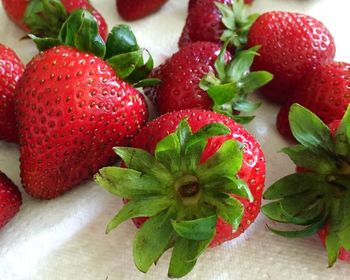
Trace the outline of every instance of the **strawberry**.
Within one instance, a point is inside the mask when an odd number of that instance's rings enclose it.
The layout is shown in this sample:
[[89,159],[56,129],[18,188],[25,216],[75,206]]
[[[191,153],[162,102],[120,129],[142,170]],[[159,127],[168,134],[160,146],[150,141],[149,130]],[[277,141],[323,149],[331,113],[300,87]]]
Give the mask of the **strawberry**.
[[315,70],[310,72],[304,79],[302,83],[298,86],[288,103],[283,106],[280,111],[277,118],[277,127],[280,133],[288,138],[292,138],[288,121],[288,112],[292,103],[299,103],[313,112],[327,124],[329,124],[335,120],[342,118],[350,101],[350,90],[349,86],[350,72],[350,64],[342,62],[332,62],[330,63],[319,67]]
[[[43,199],[50,199],[58,196],[84,180],[89,178],[100,168],[110,163],[116,158],[111,151],[114,145],[126,145],[147,119],[147,108],[143,97],[132,85],[125,82],[122,78],[129,81],[148,75],[147,67],[142,62],[142,52],[129,28],[123,25],[113,29],[105,45],[98,33],[96,19],[85,10],[77,10],[71,14],[60,33],[59,38],[70,46],[61,45],[45,50],[31,60],[19,82],[16,92],[17,101],[16,105],[20,142],[21,177],[24,188],[31,196]],[[39,47],[47,47],[51,45],[50,39],[36,39]],[[106,62],[101,59],[109,57]]]
[[189,12],[179,42],[179,47],[182,48],[192,42],[203,41],[213,42],[219,44],[223,41],[230,41],[232,45],[238,48],[242,48],[246,43],[248,30],[258,16],[257,14],[246,16],[246,6],[243,0],[196,0],[189,3]]
[[149,217],[149,219],[137,220],[140,224],[144,222],[134,238],[134,257],[136,266],[143,272],[147,272],[166,250],[174,246],[169,269],[169,277],[181,277],[191,271],[201,253],[210,245],[215,246],[238,236],[254,221],[259,212],[265,176],[265,167],[264,156],[260,146],[251,135],[231,119],[223,115],[207,111],[197,110],[184,110],[164,115],[147,124],[132,142],[131,148],[119,147],[113,149],[120,156],[128,168],[108,167],[100,170],[95,179],[103,188],[116,195],[129,200],[107,227],[107,233],[115,228],[122,222],[130,218]]
[[141,1],[135,0],[116,0],[117,9],[119,13],[119,14],[124,20],[131,21],[137,20],[145,17],[155,12],[161,8],[167,1],[168,0],[145,0]]
[[240,52],[232,59],[229,53],[225,51],[225,45],[220,53],[220,46],[214,43],[208,42],[196,42],[188,45],[176,53],[163,64],[154,70],[150,77],[160,78],[162,84],[152,87],[145,88],[145,94],[150,97],[157,106],[161,114],[168,112],[194,108],[197,109],[212,110],[226,114],[231,117],[240,122],[245,122],[250,121],[253,117],[242,116],[238,116],[239,111],[250,112],[258,107],[259,104],[255,104],[246,100],[247,95],[256,89],[270,81],[273,77],[268,73],[263,71],[250,73],[249,70],[258,49],[254,48]]
[[100,34],[104,40],[106,39],[108,34],[108,28],[106,22],[100,13],[92,6],[88,0],[15,0],[17,1],[9,0],[2,0],[3,6],[9,18],[26,32],[31,32],[37,35],[44,36],[55,36],[63,23],[67,18],[68,14],[77,9],[85,9],[91,12],[97,19],[99,26]]
[[[331,128],[312,112],[298,104],[293,104],[290,110],[289,119],[292,132],[299,144],[295,146],[282,149],[303,172],[289,175],[277,181],[264,194],[264,198],[273,201],[262,208],[262,212],[271,219],[278,222],[304,226],[304,228],[297,231],[282,231],[270,228],[276,234],[287,237],[305,237],[318,233],[324,241],[328,254],[329,267],[334,264],[338,256],[342,259],[348,259],[350,247],[349,239],[350,233],[349,221],[350,217],[349,205],[350,201],[349,179],[350,171],[350,140],[349,136],[350,126],[350,105],[342,120],[332,124]],[[338,129],[333,127],[338,123]]]
[[22,203],[22,197],[20,192],[17,187],[4,173],[0,172],[0,228],[6,224],[16,215],[19,210]]
[[303,14],[277,11],[263,13],[255,22],[250,29],[248,36],[248,47],[260,45],[260,56],[255,59],[253,66],[253,70],[265,70],[271,72],[274,76],[274,80],[266,86],[261,89],[261,93],[270,100],[282,104],[286,102],[293,92],[295,88],[310,71],[321,65],[331,62],[335,54],[335,44],[332,36],[326,27],[319,21],[312,17]]
[[15,88],[18,80],[21,76],[24,70],[24,66],[23,64],[14,51],[1,44],[0,45],[0,94],[1,98],[0,105],[0,139],[2,139],[11,142],[17,142],[18,140],[16,125],[16,120],[14,110],[14,102],[15,104],[14,96]]

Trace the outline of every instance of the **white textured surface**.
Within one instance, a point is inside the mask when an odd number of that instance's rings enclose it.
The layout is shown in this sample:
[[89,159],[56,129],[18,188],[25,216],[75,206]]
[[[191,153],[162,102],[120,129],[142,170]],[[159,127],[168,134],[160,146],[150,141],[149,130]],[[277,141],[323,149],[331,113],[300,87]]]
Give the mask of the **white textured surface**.
[[[134,268],[131,251],[132,236],[135,230],[131,222],[125,223],[116,231],[107,236],[104,233],[105,226],[121,205],[120,199],[112,197],[92,182],[79,187],[60,198],[47,202],[33,200],[23,192],[24,203],[20,212],[13,221],[0,231],[0,280],[20,280],[24,279],[49,280],[82,279],[86,280],[105,279],[113,280],[128,279],[166,279],[166,272],[169,254],[164,255],[157,267],[153,267],[147,275],[141,274]],[[294,240],[283,239],[272,234],[265,229],[266,220],[261,214],[247,235],[237,240],[206,252],[200,259],[196,268],[186,279],[246,279],[311,280],[350,279],[350,265],[338,262],[332,270],[327,268],[326,254],[317,238]],[[337,60],[350,60],[350,43],[348,31],[350,2],[345,0],[257,0],[253,10],[259,11],[276,10],[300,11],[315,16],[326,24],[334,35],[338,47]],[[177,41],[183,25],[187,9],[187,0],[171,0],[158,14],[132,24],[141,46],[148,48],[154,55],[158,64],[175,51]],[[294,169],[285,156],[276,152],[286,144],[278,135],[274,126],[274,120],[278,109],[266,103],[257,113],[257,118],[248,128],[260,141],[266,154],[268,170],[267,177],[267,186],[276,179],[290,172]],[[7,19],[0,4],[0,41],[17,51],[20,57],[26,62],[37,52],[30,41],[18,41],[24,34]],[[0,168],[19,185],[18,150],[16,146],[0,142]],[[115,0],[93,0],[92,3],[105,15],[110,27],[121,22],[115,10]]]

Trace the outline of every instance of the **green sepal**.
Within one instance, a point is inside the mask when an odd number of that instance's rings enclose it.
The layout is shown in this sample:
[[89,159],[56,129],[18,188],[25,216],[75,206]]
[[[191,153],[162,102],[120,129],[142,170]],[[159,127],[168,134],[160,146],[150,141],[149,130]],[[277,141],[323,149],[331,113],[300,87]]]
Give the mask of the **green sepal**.
[[48,49],[50,49],[61,44],[61,42],[56,38],[51,38],[49,37],[45,38],[41,38],[36,36],[32,34],[28,34],[29,38],[34,42],[39,51],[44,51]]
[[28,4],[25,11],[23,19],[23,23],[28,26],[32,33],[33,34],[39,37],[57,37],[58,34],[63,24],[68,16],[67,12],[64,6],[60,0],[31,0]]
[[270,203],[269,203],[262,206],[261,211],[265,216],[274,221],[281,223],[288,223],[287,219],[285,217],[282,212],[281,206],[279,201],[275,201]]
[[161,84],[162,81],[160,79],[154,78],[148,78],[141,80],[133,84],[134,87],[137,88],[149,87]]
[[173,228],[170,221],[174,212],[170,211],[165,211],[147,220],[137,232],[134,239],[133,245],[133,249],[134,261],[137,268],[142,272],[146,273],[149,269],[163,254],[167,250],[172,239],[174,235]]
[[215,232],[216,225],[217,221],[217,216],[213,215],[208,217],[185,221],[175,221],[177,220],[172,221],[172,225],[175,232],[181,237],[186,239],[198,241],[202,241],[207,240],[213,236],[213,232]]
[[140,200],[135,201],[131,200],[126,204],[123,207],[107,226],[106,233],[108,233],[117,227],[123,222],[131,218],[142,217],[151,217],[156,215],[171,206],[175,202],[170,199],[166,197],[147,197],[147,198]]
[[155,158],[168,168],[171,172],[178,172],[180,168],[181,164],[181,147],[179,139],[175,132],[167,136],[158,142],[158,143],[155,150]]
[[99,57],[104,58],[106,51],[106,46],[104,41],[100,35],[97,21],[95,17],[90,13],[85,10],[79,9],[72,12],[68,18],[64,23],[58,35],[59,41],[64,45],[70,46],[75,48],[81,51],[91,53]]
[[350,105],[349,105],[339,126],[337,130],[336,131],[335,140],[336,152],[337,154],[345,157],[350,158],[350,137],[349,133],[350,129]]

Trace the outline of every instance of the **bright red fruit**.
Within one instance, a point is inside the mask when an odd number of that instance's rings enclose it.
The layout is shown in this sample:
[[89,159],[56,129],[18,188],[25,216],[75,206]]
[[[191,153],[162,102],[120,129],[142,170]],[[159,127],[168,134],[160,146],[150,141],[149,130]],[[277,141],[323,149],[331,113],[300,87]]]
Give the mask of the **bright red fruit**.
[[147,16],[155,12],[161,8],[167,1],[168,0],[145,0],[141,1],[135,0],[117,0],[116,2],[118,11],[120,16],[125,20],[130,21],[137,20]]
[[0,228],[6,224],[16,215],[19,210],[22,203],[22,197],[20,192],[17,187],[4,173],[0,172]]
[[290,129],[288,121],[288,114],[291,104],[295,103],[299,103],[313,112],[327,124],[342,118],[350,101],[350,64],[343,62],[333,62],[326,65],[321,66],[317,69],[311,72],[305,77],[300,85],[296,89],[294,93],[291,97],[288,103],[283,106],[280,111],[277,118],[277,127],[280,133],[288,138],[293,138]]
[[331,62],[335,54],[335,44],[332,36],[326,27],[319,21],[312,17],[303,14],[286,12],[275,11],[262,14],[255,22],[252,26],[248,35],[248,46],[260,45],[259,55],[256,59],[253,65],[253,70],[265,70],[271,72],[274,76],[274,80],[266,86],[261,89],[261,93],[272,101],[280,103],[285,103],[294,91],[296,86],[301,83],[307,73],[321,65]]
[[[88,0],[61,0],[61,2],[64,6],[67,12],[70,13],[74,10],[79,9],[85,9],[92,13],[95,17],[97,21],[99,26],[99,30],[101,37],[105,40],[108,34],[108,29],[107,24],[105,20],[101,14],[94,8]],[[27,7],[31,0],[15,0],[17,1],[9,0],[2,0],[3,6],[9,18],[26,32],[31,32],[30,28],[24,24],[24,17]],[[45,14],[44,17],[45,20]]]
[[84,180],[90,178],[99,168],[110,163],[115,159],[112,152],[112,147],[119,145],[127,145],[131,137],[137,132],[147,119],[147,109],[142,95],[130,85],[118,78],[112,68],[105,62],[97,57],[66,46],[60,46],[41,53],[32,59],[19,82],[16,92],[16,105],[20,138],[21,166],[21,176],[24,187],[28,193],[37,198],[48,199],[58,196]]
[[14,106],[15,101],[14,98],[14,94],[17,83],[22,74],[24,70],[24,66],[23,64],[14,51],[1,44],[0,45],[0,139],[2,139],[11,142],[17,142],[18,140],[16,124],[16,120]]

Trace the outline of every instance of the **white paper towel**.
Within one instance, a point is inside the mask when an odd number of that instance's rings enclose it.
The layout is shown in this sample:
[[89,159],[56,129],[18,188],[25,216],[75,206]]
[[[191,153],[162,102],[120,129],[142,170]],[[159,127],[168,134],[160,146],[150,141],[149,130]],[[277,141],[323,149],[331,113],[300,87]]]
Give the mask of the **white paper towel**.
[[[119,229],[108,235],[104,234],[105,226],[121,206],[121,201],[107,193],[94,183],[90,182],[80,186],[62,197],[48,202],[35,200],[28,197],[23,190],[24,202],[20,212],[7,226],[0,231],[0,280],[7,280],[53,280],[78,279],[91,280],[150,279],[166,279],[169,253],[165,254],[156,267],[152,268],[147,275],[138,272],[133,263],[132,254],[132,239],[135,229],[131,222],[124,223]],[[214,249],[208,250],[199,260],[195,269],[185,279],[253,279],[286,279],[291,280],[350,279],[350,265],[339,262],[331,269],[327,269],[327,257],[317,237],[306,239],[290,240],[277,237],[265,229],[266,218],[261,215],[245,236]],[[333,34],[337,44],[337,60],[350,61],[349,17],[350,1],[340,0],[256,0],[253,10],[260,12],[271,10],[282,10],[303,12],[315,16],[326,24]],[[148,18],[131,24],[139,40],[140,45],[149,49],[154,55],[157,65],[177,49],[177,41],[183,26],[187,10],[187,0],[170,0],[160,12]],[[259,140],[263,147],[267,160],[267,186],[280,177],[293,171],[293,166],[283,154],[276,152],[287,144],[278,136],[274,125],[277,107],[265,103],[256,113],[257,118],[247,127]],[[24,34],[6,18],[0,3],[0,42],[14,49],[26,63],[37,52],[29,40],[18,41]],[[0,142],[0,168],[19,185],[18,146]],[[96,0],[91,1],[107,20],[110,28],[121,21],[115,9],[115,0]]]

